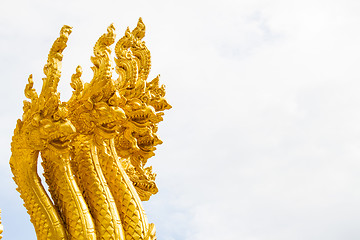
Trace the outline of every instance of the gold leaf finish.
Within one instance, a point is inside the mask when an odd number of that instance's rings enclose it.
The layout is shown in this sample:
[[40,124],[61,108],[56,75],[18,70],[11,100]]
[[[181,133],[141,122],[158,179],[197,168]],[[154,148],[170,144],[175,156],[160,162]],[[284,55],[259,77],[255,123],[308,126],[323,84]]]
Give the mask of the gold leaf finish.
[[[155,225],[148,222],[141,201],[149,200],[150,196],[157,193],[158,189],[155,183],[156,174],[152,172],[152,168],[145,166],[149,158],[154,156],[155,146],[162,143],[157,135],[158,123],[162,121],[163,111],[172,108],[165,99],[165,87],[159,84],[159,75],[151,81],[147,81],[151,66],[151,57],[143,39],[145,35],[145,25],[140,17],[136,27],[131,31],[127,28],[125,35],[116,42],[115,27],[111,24],[95,44],[92,59],[94,76],[88,84],[81,79],[82,69],[79,65],[71,78],[70,86],[74,89],[72,96],[67,102],[61,102],[57,87],[60,80],[62,55],[71,32],[71,27],[64,26],[49,52],[48,59],[44,69],[45,76],[39,96],[33,88],[34,82],[31,74],[25,89],[25,96],[31,101],[24,101],[22,120],[18,119],[11,145],[12,153],[10,164],[18,190],[34,226],[38,239],[94,239],[135,240],[156,240]],[[37,174],[39,152],[50,197]],[[115,43],[115,65],[111,56],[111,45]],[[113,78],[113,68],[118,76]],[[3,228],[0,224],[0,235]]]

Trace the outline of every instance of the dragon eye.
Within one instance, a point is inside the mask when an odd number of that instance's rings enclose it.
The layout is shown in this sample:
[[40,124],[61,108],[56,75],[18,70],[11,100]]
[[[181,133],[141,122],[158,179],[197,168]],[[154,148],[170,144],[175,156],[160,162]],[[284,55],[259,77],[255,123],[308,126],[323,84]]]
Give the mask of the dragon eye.
[[52,117],[55,121],[59,121],[61,118],[59,112],[58,111],[54,113]]
[[119,93],[116,91],[113,95],[108,101],[109,105],[113,106],[117,106],[122,104],[121,103],[123,102],[123,100]]
[[145,103],[147,103],[149,99],[147,96],[144,96],[144,98],[143,96],[141,100]]
[[133,108],[137,108],[141,107],[141,103],[138,99],[134,99],[133,101],[128,104]]

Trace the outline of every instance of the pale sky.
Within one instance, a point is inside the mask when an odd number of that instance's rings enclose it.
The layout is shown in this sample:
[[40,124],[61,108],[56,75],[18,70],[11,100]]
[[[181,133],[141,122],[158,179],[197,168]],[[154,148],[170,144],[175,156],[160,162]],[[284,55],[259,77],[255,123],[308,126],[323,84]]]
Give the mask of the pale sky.
[[114,23],[118,39],[122,37],[127,26],[133,29],[141,16],[147,28],[145,40],[152,55],[151,79],[161,73],[161,82],[167,86],[167,98],[173,107],[165,116],[159,127],[159,134],[164,143],[159,146],[155,156],[148,161],[157,175],[159,193],[143,204],[150,222],[155,222],[158,240],[360,240],[360,8],[360,2],[356,0],[313,0],[291,1],[287,0],[155,1],[76,1],[13,0],[0,2],[0,63],[1,67],[0,142],[0,204],[5,240],[36,239],[34,230],[12,179],[9,165],[11,136],[17,120],[22,114],[23,91],[29,74],[33,74],[36,88],[40,91],[43,67],[52,43],[59,35],[60,28],[65,24],[73,27],[63,59],[63,72],[59,87],[63,101],[68,100],[71,94],[70,79],[78,64],[83,67],[85,81],[91,80],[90,60],[93,45],[110,24]]

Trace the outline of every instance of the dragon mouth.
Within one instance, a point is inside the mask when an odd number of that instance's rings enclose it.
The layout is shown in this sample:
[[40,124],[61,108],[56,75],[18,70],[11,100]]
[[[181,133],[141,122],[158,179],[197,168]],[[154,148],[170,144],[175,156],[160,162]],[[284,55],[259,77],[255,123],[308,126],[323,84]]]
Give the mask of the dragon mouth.
[[142,201],[148,201],[152,195],[156,194],[158,191],[158,189],[155,183],[153,182],[145,183],[141,183],[133,182],[133,184],[139,196]]
[[114,122],[104,123],[100,125],[101,130],[103,130],[105,132],[110,133],[114,133],[116,130],[116,122],[112,121]]
[[144,152],[151,152],[156,150],[156,147],[154,146],[161,144],[162,142],[157,136],[155,133],[147,132],[146,135],[139,135],[135,136],[137,140],[137,144],[140,149]]
[[115,133],[118,128],[120,124],[120,120],[116,119],[110,119],[105,121],[104,121],[97,126],[104,132],[107,133]]
[[155,142],[155,140],[154,139],[150,139],[146,138],[148,139],[138,139],[138,145],[141,150],[145,152],[148,152],[156,150],[155,146],[154,148]]
[[134,186],[143,190],[151,192],[156,191],[157,188],[156,187],[155,183],[151,181],[152,182],[133,182],[133,184]]
[[146,124],[152,116],[153,114],[148,111],[140,110],[135,112],[130,116],[130,120],[135,123],[138,124]]
[[49,141],[49,144],[57,149],[64,149],[68,148],[68,147],[70,143],[70,139],[67,137],[63,135],[59,135],[54,137]]

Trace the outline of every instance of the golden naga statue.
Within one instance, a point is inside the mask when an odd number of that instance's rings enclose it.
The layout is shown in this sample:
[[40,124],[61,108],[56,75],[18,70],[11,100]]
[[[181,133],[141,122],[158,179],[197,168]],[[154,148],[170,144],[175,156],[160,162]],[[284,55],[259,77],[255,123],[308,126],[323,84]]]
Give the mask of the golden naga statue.
[[[65,25],[60,32],[60,36],[54,43],[50,51],[44,70],[43,86],[39,96],[33,88],[33,81],[31,74],[25,89],[25,96],[32,101],[24,101],[24,112],[22,120],[18,120],[12,141],[12,154],[10,163],[16,184],[35,229],[38,239],[74,239],[155,240],[155,226],[147,221],[141,201],[145,201],[158,191],[155,181],[156,174],[152,173],[151,167],[145,167],[148,159],[154,155],[155,146],[162,143],[157,135],[158,123],[162,121],[163,110],[172,108],[165,99],[165,87],[159,85],[159,76],[151,81],[147,81],[151,65],[150,53],[143,40],[145,33],[145,26],[140,18],[134,31],[127,29],[124,36],[115,45],[115,69],[119,76],[115,80],[112,75],[111,46],[115,41],[114,25],[110,25],[106,33],[101,36],[94,46],[94,55],[92,59],[94,75],[90,82],[84,84],[81,78],[82,68],[78,66],[69,83],[74,90],[70,99],[66,102],[61,102],[57,88],[61,73],[62,54],[72,29]],[[51,196],[47,194],[36,171],[39,152],[41,156],[45,179]]]

